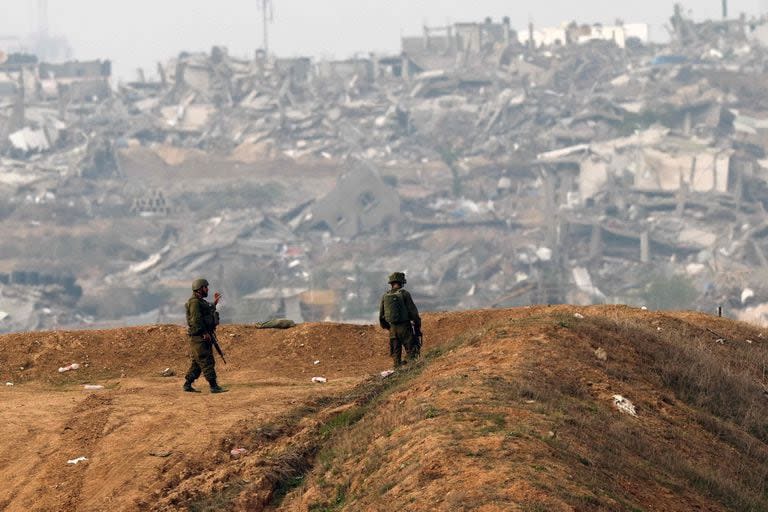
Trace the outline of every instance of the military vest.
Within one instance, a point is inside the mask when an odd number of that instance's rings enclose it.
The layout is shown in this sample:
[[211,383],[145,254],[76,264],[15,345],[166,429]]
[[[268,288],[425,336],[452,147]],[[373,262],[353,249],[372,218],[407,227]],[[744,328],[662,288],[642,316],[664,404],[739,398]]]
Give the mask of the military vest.
[[[205,331],[214,331],[219,323],[219,314],[215,309],[214,305],[205,300],[193,296],[186,302],[186,316],[190,335],[193,334],[193,329],[197,327],[201,328]],[[194,321],[191,314],[191,303],[199,301],[202,325],[196,326],[193,325]]]

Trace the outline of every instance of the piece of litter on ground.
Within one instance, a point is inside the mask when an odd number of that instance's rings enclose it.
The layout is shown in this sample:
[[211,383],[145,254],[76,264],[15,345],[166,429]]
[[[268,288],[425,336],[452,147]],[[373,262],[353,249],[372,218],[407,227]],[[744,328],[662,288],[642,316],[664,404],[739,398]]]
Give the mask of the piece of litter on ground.
[[325,383],[327,382],[327,378],[319,376],[315,376],[317,377],[312,377],[311,381],[317,383]]
[[525,400],[525,403],[528,404],[532,404],[536,402],[535,400]]
[[575,312],[574,317],[578,319],[582,319],[585,318],[582,314],[578,313],[576,313]]
[[320,360],[316,360],[312,363],[315,365],[316,365],[320,364]]
[[721,338],[718,338],[716,341],[716,343],[723,344],[725,343],[725,339]]
[[248,450],[244,448],[233,448],[230,452],[231,456],[237,457],[243,454],[247,453]]
[[605,361],[607,360],[607,351],[601,347],[598,347],[594,352],[595,355],[598,360]]
[[5,385],[8,386],[14,386],[14,383],[12,382],[6,382]]
[[156,451],[150,451],[149,454],[150,456],[161,457],[166,457],[170,456],[172,452],[170,451],[158,450],[154,450]]
[[77,464],[80,462],[86,461],[88,460],[85,456],[81,456],[74,459],[71,459],[67,461],[67,464]]
[[751,344],[753,343],[753,340],[749,339],[747,339],[746,341],[745,339],[746,343]]
[[163,377],[170,377],[175,376],[175,371],[174,371],[170,368],[166,368],[159,374]]
[[635,407],[631,401],[620,395],[613,395],[614,404],[618,410],[624,413],[629,414],[633,416],[637,416]]
[[58,367],[58,372],[61,373],[72,370],[76,370],[80,368],[80,365],[77,363],[72,363],[72,364],[62,367]]
[[87,384],[83,386],[85,390],[95,390],[104,389],[104,386],[102,385],[97,385]]
[[662,331],[662,328],[661,327],[657,327],[657,331]]
[[649,309],[645,306],[643,306],[642,305],[641,310],[647,311]]
[[382,378],[385,378],[395,373],[394,370],[386,370],[379,373]]

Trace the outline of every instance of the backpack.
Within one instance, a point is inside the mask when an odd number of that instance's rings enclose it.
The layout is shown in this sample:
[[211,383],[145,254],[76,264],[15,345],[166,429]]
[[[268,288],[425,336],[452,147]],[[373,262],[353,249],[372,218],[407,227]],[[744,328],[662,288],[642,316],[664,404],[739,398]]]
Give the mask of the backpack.
[[385,321],[391,324],[395,324],[404,323],[409,321],[409,317],[404,298],[402,289],[390,291],[383,296],[384,314]]

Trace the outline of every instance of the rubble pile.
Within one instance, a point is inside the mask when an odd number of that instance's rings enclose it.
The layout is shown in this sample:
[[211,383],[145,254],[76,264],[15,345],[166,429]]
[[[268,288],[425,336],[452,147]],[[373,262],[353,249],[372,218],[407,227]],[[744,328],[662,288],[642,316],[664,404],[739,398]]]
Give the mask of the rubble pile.
[[[763,93],[768,83],[768,24],[765,19],[692,22],[676,6],[669,44],[651,45],[641,25],[568,26],[516,35],[508,19],[426,29],[423,36],[403,38],[403,54],[318,63],[308,58],[281,59],[259,53],[252,59],[238,59],[219,46],[207,54],[183,54],[158,67],[156,81],[138,80],[109,89],[109,62],[46,65],[29,56],[13,56],[0,65],[0,216],[33,232],[73,224],[67,244],[76,244],[72,252],[58,251],[55,260],[76,275],[84,295],[63,322],[178,320],[178,292],[194,276],[204,274],[220,282],[231,303],[229,321],[259,321],[265,318],[371,320],[376,313],[383,277],[392,270],[407,270],[417,302],[430,310],[564,302],[622,302],[648,306],[759,311],[768,294],[759,277],[768,267],[768,157],[768,101]],[[20,247],[0,253],[0,270],[27,270],[30,259]],[[130,302],[109,312],[102,308],[110,296],[135,297],[148,286],[154,299]],[[34,268],[47,266],[51,259],[37,255]]]

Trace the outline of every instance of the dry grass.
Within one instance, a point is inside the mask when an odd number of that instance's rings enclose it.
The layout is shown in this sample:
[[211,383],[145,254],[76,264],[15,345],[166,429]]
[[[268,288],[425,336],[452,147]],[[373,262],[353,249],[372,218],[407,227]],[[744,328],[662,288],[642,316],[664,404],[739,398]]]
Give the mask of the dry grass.
[[[662,327],[645,319],[592,317],[578,322],[567,321],[562,330],[569,343],[589,344],[589,349],[599,346],[614,355],[605,364],[605,373],[629,389],[656,389],[671,408],[679,403],[703,432],[698,432],[684,424],[659,424],[660,432],[628,418],[618,418],[604,409],[590,410],[589,404],[582,401],[584,384],[575,373],[562,374],[559,379],[533,380],[527,385],[536,387],[535,395],[554,397],[548,401],[564,408],[570,421],[565,424],[566,438],[579,439],[590,436],[589,465],[604,472],[619,474],[629,470],[648,479],[661,479],[670,489],[693,489],[731,510],[750,511],[768,510],[768,445],[768,403],[756,370],[767,355],[765,348],[732,342],[727,346],[717,343],[711,332],[703,328],[670,318],[665,319]],[[569,443],[555,443],[565,458],[585,451],[583,442]],[[590,350],[570,351],[569,356],[582,355],[576,362],[586,367],[591,365]],[[716,443],[716,446],[690,446],[692,443]],[[641,416],[656,412],[641,409]],[[705,452],[694,458],[690,453]]]

